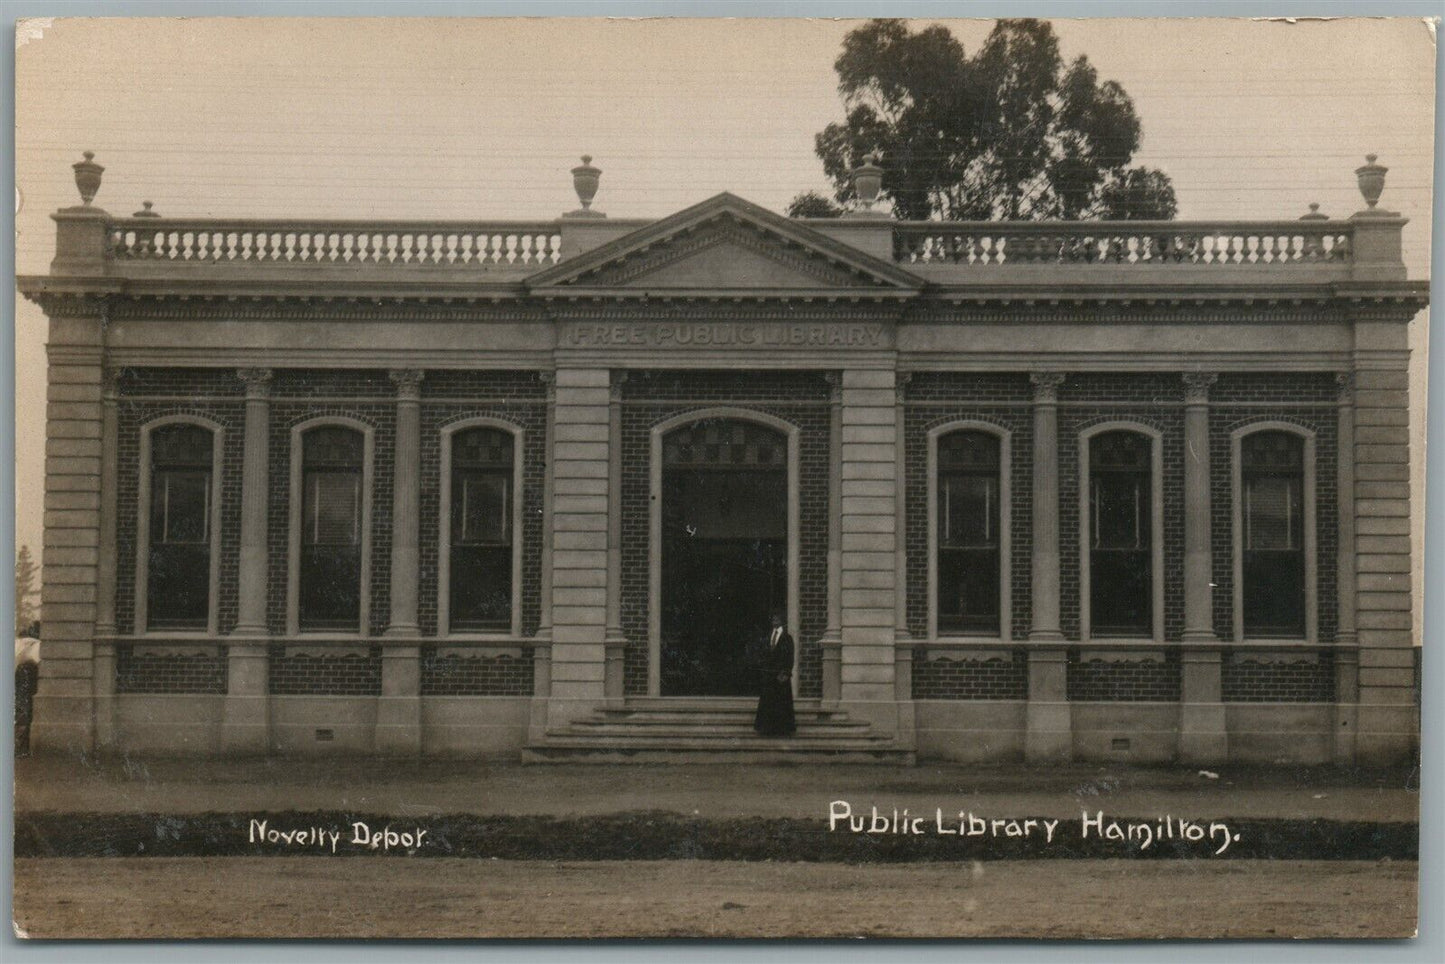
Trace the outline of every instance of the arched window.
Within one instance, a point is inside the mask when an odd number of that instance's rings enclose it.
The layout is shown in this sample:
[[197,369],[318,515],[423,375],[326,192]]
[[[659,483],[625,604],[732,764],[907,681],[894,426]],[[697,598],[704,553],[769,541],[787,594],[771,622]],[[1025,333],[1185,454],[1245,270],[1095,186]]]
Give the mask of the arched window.
[[940,437],[937,442],[936,483],[936,625],[940,633],[997,635],[1001,629],[1000,577],[1001,525],[1000,440],[996,435],[976,430],[961,430]]
[[513,623],[515,451],[513,434],[499,428],[479,427],[456,432],[451,436],[449,525],[448,632],[509,631]]
[[177,423],[157,427],[149,433],[150,462],[145,603],[145,630],[207,630],[210,620],[211,602],[215,439],[212,430],[197,424]]
[[1152,440],[1148,436],[1129,430],[1111,430],[1088,437],[1087,547],[1090,636],[1151,636],[1154,631],[1154,509]]
[[363,531],[366,521],[363,516],[364,435],[359,431],[343,426],[324,425],[302,433],[300,543],[298,609],[299,628],[303,631],[333,630],[349,632],[360,632]]
[[1272,430],[1251,433],[1240,440],[1240,504],[1243,613],[1243,631],[1247,637],[1301,637],[1306,631],[1305,439],[1291,432]]

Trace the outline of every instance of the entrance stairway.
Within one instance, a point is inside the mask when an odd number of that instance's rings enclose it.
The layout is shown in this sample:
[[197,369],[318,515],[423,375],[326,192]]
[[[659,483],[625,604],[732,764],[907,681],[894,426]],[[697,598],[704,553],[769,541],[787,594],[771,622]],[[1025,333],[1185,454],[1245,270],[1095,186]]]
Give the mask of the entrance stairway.
[[580,763],[659,762],[692,763],[795,762],[914,764],[915,751],[886,736],[873,733],[868,722],[849,719],[844,711],[822,709],[817,700],[796,700],[797,733],[789,738],[763,738],[752,732],[755,699],[718,697],[696,698],[631,697],[617,706],[602,706],[564,726],[552,728],[523,748],[523,762],[573,762]]

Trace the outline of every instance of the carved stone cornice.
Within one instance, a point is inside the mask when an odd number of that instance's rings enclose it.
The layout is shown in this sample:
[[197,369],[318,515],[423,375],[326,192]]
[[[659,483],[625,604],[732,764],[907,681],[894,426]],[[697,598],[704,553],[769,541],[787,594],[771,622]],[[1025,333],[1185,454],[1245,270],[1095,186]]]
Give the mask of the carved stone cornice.
[[1186,405],[1207,405],[1209,398],[1209,392],[1211,388],[1218,380],[1218,373],[1212,372],[1187,372],[1182,374],[1185,401]]
[[264,400],[269,399],[273,372],[271,368],[241,368],[236,371],[237,378],[245,385],[245,396],[247,400]]
[[398,401],[411,402],[420,402],[420,386],[425,374],[423,370],[417,369],[391,369],[388,374],[391,381],[396,387]]
[[1056,403],[1058,399],[1058,390],[1066,378],[1066,374],[1061,372],[1031,372],[1029,378],[1031,383],[1034,387],[1034,399],[1036,403]]

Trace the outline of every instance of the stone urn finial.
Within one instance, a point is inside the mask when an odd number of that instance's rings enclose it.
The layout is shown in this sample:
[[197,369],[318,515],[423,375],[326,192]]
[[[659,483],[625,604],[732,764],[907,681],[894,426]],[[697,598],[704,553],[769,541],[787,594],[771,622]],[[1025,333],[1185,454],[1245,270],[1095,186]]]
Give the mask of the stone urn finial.
[[1375,208],[1383,189],[1388,168],[1375,163],[1377,158],[1376,154],[1368,154],[1366,158],[1367,164],[1355,170],[1359,188],[1367,203],[1369,209]]
[[579,198],[583,211],[590,211],[591,203],[597,192],[602,171],[591,164],[592,158],[589,154],[581,157],[582,164],[571,170],[575,190]]
[[878,154],[870,152],[864,156],[863,163],[853,170],[852,175],[855,195],[865,211],[871,212],[880,192],[883,169],[878,164]]
[[83,154],[83,160],[72,165],[74,172],[75,182],[81,196],[84,207],[89,207],[100,188],[104,167],[93,161],[94,153],[86,150]]
[[137,218],[157,218],[161,217],[160,213],[153,210],[153,202],[146,199],[143,203],[143,209],[133,213],[132,217]]
[[1300,217],[1300,220],[1328,220],[1328,215],[1324,214],[1320,212],[1320,203],[1313,202],[1308,205],[1309,209],[1308,213]]

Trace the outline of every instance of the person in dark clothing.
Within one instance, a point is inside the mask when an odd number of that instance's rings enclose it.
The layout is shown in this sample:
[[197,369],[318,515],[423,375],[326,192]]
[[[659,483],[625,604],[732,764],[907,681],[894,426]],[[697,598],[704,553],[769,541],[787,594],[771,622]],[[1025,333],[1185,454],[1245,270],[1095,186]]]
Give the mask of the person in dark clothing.
[[774,614],[767,646],[763,654],[761,691],[754,723],[755,732],[764,736],[791,736],[796,730],[791,684],[794,656],[794,640],[784,627],[782,614]]

